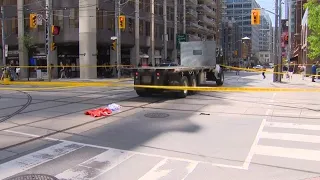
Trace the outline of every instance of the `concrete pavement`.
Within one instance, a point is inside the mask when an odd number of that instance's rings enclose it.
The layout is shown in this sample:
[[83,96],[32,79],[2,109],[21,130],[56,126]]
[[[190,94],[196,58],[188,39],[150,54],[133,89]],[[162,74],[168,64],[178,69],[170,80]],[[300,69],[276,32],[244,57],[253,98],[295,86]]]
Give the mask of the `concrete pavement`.
[[[0,179],[25,174],[39,173],[51,175],[61,179],[134,179],[177,179],[196,180],[200,179],[239,180],[302,180],[320,176],[320,118],[319,93],[265,93],[255,92],[231,93],[217,92],[213,93],[203,92],[184,99],[175,99],[168,97],[139,98],[130,88],[88,88],[83,88],[22,93],[4,91],[0,91],[0,119],[5,119],[0,125]],[[262,79],[261,74],[247,73],[241,73],[239,77],[227,72],[226,86],[239,86],[272,87],[272,75],[267,75],[267,79]],[[104,118],[92,118],[82,114],[87,109],[104,106],[115,101],[122,106],[122,111],[110,117]]]

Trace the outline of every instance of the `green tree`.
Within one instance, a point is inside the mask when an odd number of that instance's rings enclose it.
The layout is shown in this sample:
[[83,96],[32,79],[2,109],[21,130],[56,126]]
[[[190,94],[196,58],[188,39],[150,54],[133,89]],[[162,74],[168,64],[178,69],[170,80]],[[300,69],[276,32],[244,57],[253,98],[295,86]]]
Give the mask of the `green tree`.
[[314,59],[320,56],[320,11],[320,3],[317,1],[319,0],[308,0],[307,3],[304,4],[304,9],[307,9],[308,7],[308,27],[311,31],[307,39],[309,43],[310,44],[308,48],[309,48],[308,57],[312,59]]
[[27,32],[22,38],[22,39],[24,46],[22,50],[24,52],[28,53],[28,58],[32,57],[37,47],[35,44],[35,42],[32,36],[30,36]]

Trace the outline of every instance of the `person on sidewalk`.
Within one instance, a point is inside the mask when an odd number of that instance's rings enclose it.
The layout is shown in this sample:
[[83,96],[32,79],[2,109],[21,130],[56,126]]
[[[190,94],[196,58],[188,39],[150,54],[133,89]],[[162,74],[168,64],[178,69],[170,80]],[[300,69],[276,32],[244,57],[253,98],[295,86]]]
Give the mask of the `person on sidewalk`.
[[262,75],[264,80],[266,78],[265,74],[266,70],[266,66],[264,64],[262,68]]
[[293,76],[294,70],[294,66],[292,63],[289,67],[288,71],[289,75],[289,81],[291,81]]
[[315,78],[317,69],[317,64],[314,62],[311,68],[312,76],[312,82],[315,82]]
[[306,74],[306,66],[304,63],[301,67],[300,65],[300,70],[302,78],[303,81]]

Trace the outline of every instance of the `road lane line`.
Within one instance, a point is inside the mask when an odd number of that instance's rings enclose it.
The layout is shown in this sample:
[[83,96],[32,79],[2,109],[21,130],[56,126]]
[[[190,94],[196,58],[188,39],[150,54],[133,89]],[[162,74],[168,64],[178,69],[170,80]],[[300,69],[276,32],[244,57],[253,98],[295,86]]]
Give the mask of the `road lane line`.
[[[221,167],[236,169],[245,170],[243,167],[244,166],[238,166],[225,164],[213,163],[205,161],[199,161],[195,160],[187,159],[176,157],[168,156],[153,154],[144,153],[136,151],[123,150],[107,147],[96,145],[71,141],[59,139],[51,138],[45,137],[47,138],[42,138],[45,140],[58,141],[63,142],[67,142],[76,144],[89,147],[108,150],[112,149],[127,152],[129,152],[141,155],[153,157],[166,158],[166,159],[182,161],[193,163],[198,163],[209,164],[214,166]],[[26,133],[16,131],[8,130],[4,130],[2,131],[7,132],[33,137],[39,137],[41,136],[37,135]]]
[[320,151],[310,150],[303,149],[287,148],[270,146],[266,146],[258,145],[255,149],[255,154],[260,155],[270,156],[287,158],[304,160],[315,161],[320,161]]
[[160,167],[164,165],[168,162],[168,159],[164,158],[166,159],[164,159],[157,164],[149,171],[143,176],[137,180],[156,180],[161,178],[167,175],[171,172],[173,171],[173,169],[159,170]]
[[320,131],[320,125],[310,125],[306,124],[290,123],[274,122],[267,122],[266,125],[267,127],[280,128],[294,129],[309,130]]
[[320,136],[310,135],[296,134],[282,133],[278,133],[262,132],[260,136],[260,138],[269,139],[279,140],[292,141],[300,142],[315,143],[320,143]]
[[55,176],[56,178],[61,179],[84,179],[91,180],[96,178],[106,172],[112,169],[118,165],[125,161],[134,155],[133,153],[130,153],[122,151],[111,149],[110,149],[88,160],[83,162],[78,165],[67,170]]
[[63,142],[58,144],[57,144],[41,150],[31,153],[13,160],[2,164],[0,166],[0,179],[4,179],[17,174],[25,171],[40,165],[55,159],[84,147],[84,146],[75,143],[67,142]]
[[255,152],[255,150],[254,150],[258,143],[260,138],[261,132],[262,132],[264,127],[266,123],[266,119],[263,119],[259,128],[257,134],[251,147],[247,157],[246,158],[244,163],[243,164],[243,168],[246,170],[248,170],[250,164],[252,160],[253,156]]
[[198,164],[199,163],[190,163],[187,167],[188,172],[182,180],[184,180],[194,171]]

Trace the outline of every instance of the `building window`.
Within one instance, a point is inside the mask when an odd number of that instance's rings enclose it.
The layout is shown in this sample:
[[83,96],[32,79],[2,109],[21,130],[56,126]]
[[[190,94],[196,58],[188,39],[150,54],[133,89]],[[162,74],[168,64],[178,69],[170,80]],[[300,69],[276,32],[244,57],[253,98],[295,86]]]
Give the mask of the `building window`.
[[146,36],[150,36],[150,22],[146,22],[145,30],[146,32]]
[[63,29],[64,23],[64,10],[55,10],[54,12],[53,21],[54,25],[59,26],[60,26],[61,30]]
[[107,18],[107,26],[108,30],[113,31],[114,31],[115,26],[114,28],[115,25],[114,16],[108,15]]
[[74,8],[70,9],[69,23],[69,27],[72,28],[79,28],[79,12],[78,8]]
[[96,16],[97,24],[97,29],[103,29],[104,27],[104,12],[101,10],[97,10],[97,16],[96,14],[97,18]]
[[143,33],[144,27],[143,20],[140,20],[139,25],[139,31],[140,35],[144,35],[144,31]]

